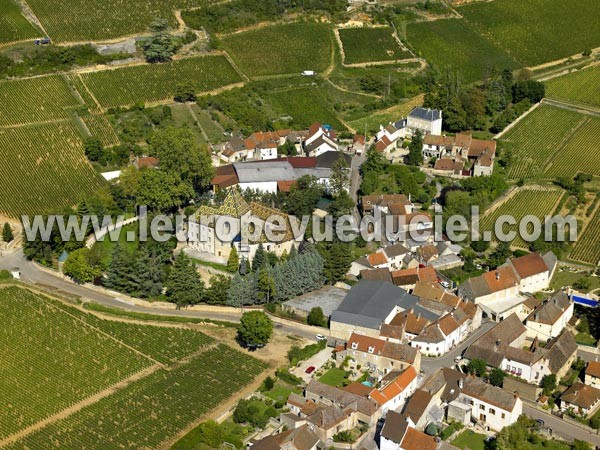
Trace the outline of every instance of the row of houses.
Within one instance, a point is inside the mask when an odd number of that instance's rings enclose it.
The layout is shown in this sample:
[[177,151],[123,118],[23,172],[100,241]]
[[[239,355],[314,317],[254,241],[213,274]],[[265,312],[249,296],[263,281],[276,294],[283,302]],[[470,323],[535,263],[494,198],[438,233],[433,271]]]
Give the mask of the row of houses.
[[452,175],[457,176],[488,176],[492,174],[496,152],[496,142],[491,140],[482,140],[473,138],[471,134],[460,133],[455,136],[447,136],[436,134],[429,134],[424,137],[422,153],[425,160],[436,159],[433,170],[433,174],[444,176]]
[[481,325],[481,311],[475,304],[462,301],[456,296],[448,292],[437,282],[417,282],[412,294],[386,281],[362,280],[353,287],[337,309],[331,314],[330,331],[333,336],[346,340],[361,335],[365,339],[379,338],[385,342],[404,343],[429,356],[441,356],[465,340],[470,333]]

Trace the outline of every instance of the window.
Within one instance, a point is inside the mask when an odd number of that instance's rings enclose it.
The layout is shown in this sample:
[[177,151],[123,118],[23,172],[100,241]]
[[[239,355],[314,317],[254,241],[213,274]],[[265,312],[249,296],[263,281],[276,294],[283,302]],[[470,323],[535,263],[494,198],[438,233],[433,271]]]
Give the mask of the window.
[[496,413],[494,408],[489,408],[489,410],[490,414],[495,415],[495,413]]
[[485,408],[485,407],[482,403],[480,406],[480,410],[484,410]]
[[472,407],[474,405],[474,401],[473,400],[469,400],[469,403]]
[[506,417],[505,413],[502,413],[501,415],[502,419],[505,419]]
[[351,345],[352,349],[356,349],[358,348],[358,344],[357,342],[353,342]]
[[370,354],[374,353],[374,348],[373,346],[369,346],[368,350],[368,354],[369,352]]

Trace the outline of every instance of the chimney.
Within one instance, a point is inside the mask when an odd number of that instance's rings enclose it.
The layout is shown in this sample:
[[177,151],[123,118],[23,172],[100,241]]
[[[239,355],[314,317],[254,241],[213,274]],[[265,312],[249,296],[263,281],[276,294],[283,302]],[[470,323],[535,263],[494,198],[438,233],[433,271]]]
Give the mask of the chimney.
[[464,382],[462,378],[460,378],[458,382],[459,389],[463,389],[464,385]]
[[496,280],[499,280],[500,278],[500,273],[497,269],[496,274]]

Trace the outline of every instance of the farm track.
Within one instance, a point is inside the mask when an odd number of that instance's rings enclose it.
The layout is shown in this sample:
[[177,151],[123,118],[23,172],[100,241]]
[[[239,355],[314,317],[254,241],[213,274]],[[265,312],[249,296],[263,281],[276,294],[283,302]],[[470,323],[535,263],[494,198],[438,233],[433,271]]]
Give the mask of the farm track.
[[549,98],[544,98],[541,103],[572,111],[577,113],[596,117],[600,117],[600,110],[591,106],[569,102],[562,100],[555,99]]
[[206,141],[206,142],[210,143],[210,141],[207,134],[201,124],[197,116],[190,103],[186,103],[186,106],[190,114],[196,123],[201,132],[203,137]]

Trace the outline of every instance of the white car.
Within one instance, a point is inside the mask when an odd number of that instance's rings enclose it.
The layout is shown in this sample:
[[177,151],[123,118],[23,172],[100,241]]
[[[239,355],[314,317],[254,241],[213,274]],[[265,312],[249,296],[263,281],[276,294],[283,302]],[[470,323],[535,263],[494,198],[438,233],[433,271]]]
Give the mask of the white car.
[[459,355],[460,356],[456,356],[454,359],[454,362],[457,363],[459,363],[462,359],[463,358]]
[[326,338],[325,336],[321,334],[317,334],[316,337],[317,341],[325,341],[327,340],[327,336]]

